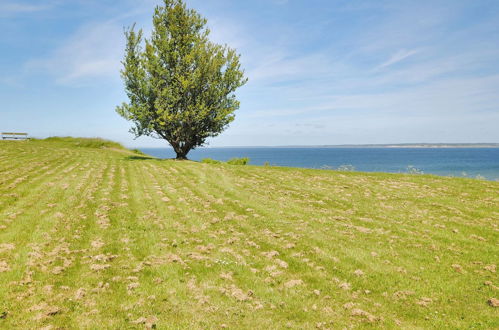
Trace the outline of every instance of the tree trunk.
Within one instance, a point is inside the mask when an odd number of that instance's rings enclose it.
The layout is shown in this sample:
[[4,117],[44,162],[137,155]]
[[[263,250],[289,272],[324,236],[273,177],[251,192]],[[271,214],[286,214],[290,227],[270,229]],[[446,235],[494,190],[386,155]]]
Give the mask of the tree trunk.
[[188,144],[184,144],[181,146],[180,146],[177,144],[173,145],[171,146],[173,146],[177,156],[176,157],[177,160],[188,160],[187,155],[192,148]]
[[188,158],[187,159],[187,154],[183,152],[176,152],[177,156],[176,157],[177,160],[187,160]]

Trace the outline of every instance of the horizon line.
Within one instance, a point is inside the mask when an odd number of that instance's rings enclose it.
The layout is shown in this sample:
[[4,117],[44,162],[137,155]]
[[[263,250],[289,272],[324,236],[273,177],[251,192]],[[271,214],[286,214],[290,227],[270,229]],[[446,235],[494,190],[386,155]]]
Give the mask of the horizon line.
[[[441,142],[437,143],[395,143],[373,144],[335,144],[313,145],[256,145],[236,146],[238,145],[230,146],[204,146],[198,147],[195,149],[208,148],[336,148],[359,147],[421,147],[419,148],[428,147],[439,147],[443,148],[448,147],[454,148],[459,147],[468,147],[472,146],[485,148],[490,147],[499,148],[499,142],[488,142],[466,143],[450,143]],[[172,149],[171,146],[162,147],[144,146],[136,146],[131,148],[133,148],[168,149]]]

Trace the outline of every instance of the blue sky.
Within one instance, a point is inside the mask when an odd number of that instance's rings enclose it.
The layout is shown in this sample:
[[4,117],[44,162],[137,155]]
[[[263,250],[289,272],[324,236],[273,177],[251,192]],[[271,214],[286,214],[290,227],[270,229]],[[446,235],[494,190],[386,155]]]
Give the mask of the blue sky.
[[[249,83],[238,91],[241,107],[229,129],[209,142],[211,146],[276,145],[300,145],[431,142],[499,142],[499,0],[404,1],[308,0],[187,0],[188,5],[198,10],[208,19],[212,40],[230,45],[240,52]],[[153,8],[160,0],[50,0],[40,1],[0,0],[0,131],[25,131],[34,136],[99,136],[119,141],[130,147],[149,146],[165,146],[166,142],[144,137],[134,140],[128,130],[131,125],[114,112],[115,106],[126,100],[118,73],[124,45],[123,28],[134,23],[150,32]]]

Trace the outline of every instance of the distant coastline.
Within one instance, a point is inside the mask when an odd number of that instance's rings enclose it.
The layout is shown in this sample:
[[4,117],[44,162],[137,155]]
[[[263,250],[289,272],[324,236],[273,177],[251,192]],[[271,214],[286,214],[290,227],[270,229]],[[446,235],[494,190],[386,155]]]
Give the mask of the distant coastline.
[[357,147],[362,148],[499,148],[499,143],[474,143],[466,144],[438,143],[416,143],[412,144],[377,144],[355,145],[348,145],[326,146],[323,147],[333,147],[340,148],[338,147],[353,148]]
[[295,145],[273,146],[236,146],[202,147],[205,148],[499,148],[499,143],[409,143],[405,144],[353,144],[331,145]]

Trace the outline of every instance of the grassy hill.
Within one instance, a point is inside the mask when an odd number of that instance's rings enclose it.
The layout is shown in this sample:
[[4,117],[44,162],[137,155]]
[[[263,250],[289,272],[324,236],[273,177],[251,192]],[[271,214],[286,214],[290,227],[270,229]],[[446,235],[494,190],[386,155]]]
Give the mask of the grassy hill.
[[499,326],[497,304],[499,281],[496,266],[499,254],[499,182],[416,175],[353,173],[289,168],[242,166],[150,159],[100,140],[53,139],[48,141],[0,142],[0,328],[145,328],[297,328],[388,327],[418,328],[439,327],[493,328]]

